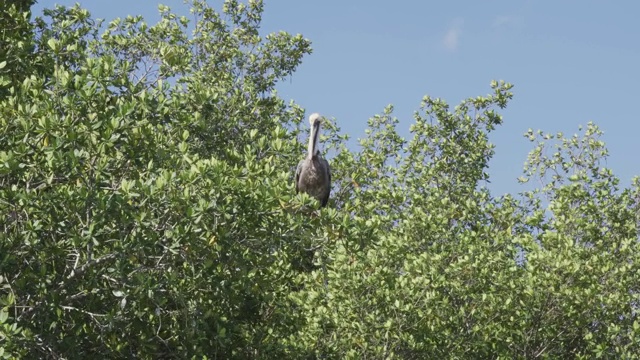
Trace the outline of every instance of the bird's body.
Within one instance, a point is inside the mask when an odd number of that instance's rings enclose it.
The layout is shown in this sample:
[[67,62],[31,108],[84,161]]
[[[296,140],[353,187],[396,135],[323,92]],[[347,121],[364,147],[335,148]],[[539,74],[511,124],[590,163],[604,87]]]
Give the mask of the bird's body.
[[328,201],[331,189],[331,176],[330,167],[328,161],[321,156],[318,147],[319,134],[321,121],[319,114],[315,113],[310,116],[311,131],[308,149],[308,153],[305,159],[301,160],[297,166],[295,180],[296,192],[304,192],[320,201],[322,207],[326,206]]
[[330,189],[330,178],[329,165],[326,159],[319,156],[311,159],[304,159],[298,164],[297,175],[298,173],[296,187],[298,192],[304,192],[317,199],[321,202],[321,206],[325,207],[329,199]]

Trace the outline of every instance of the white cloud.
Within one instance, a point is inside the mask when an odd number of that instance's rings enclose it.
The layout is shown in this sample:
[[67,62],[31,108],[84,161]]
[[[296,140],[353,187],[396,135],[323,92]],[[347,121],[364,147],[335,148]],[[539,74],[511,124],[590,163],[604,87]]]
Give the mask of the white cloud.
[[450,51],[456,51],[459,45],[459,41],[462,31],[463,19],[459,18],[454,20],[442,39],[442,42],[445,48]]

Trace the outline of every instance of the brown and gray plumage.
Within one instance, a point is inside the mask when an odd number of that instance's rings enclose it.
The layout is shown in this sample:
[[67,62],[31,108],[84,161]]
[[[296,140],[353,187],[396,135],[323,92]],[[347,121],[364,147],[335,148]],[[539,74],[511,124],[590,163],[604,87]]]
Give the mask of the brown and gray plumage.
[[296,171],[295,178],[296,192],[304,192],[320,201],[321,207],[325,207],[328,201],[331,189],[331,176],[330,167],[328,161],[320,156],[319,145],[320,127],[322,122],[321,117],[318,113],[313,113],[309,118],[311,129],[308,148],[308,153],[306,158],[299,162]]

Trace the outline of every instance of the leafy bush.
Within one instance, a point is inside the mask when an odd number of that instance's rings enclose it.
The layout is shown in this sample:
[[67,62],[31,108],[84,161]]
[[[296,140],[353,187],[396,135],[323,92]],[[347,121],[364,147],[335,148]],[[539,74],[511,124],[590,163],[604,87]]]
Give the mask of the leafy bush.
[[488,134],[503,122],[498,112],[512,98],[510,83],[493,82],[491,95],[467,99],[453,109],[443,100],[425,97],[413,123],[411,140],[398,136],[392,106],[370,119],[369,128],[358,152],[347,148],[339,128],[333,124],[324,142],[337,153],[331,161],[335,188],[329,207],[312,213],[317,202],[305,195],[293,195],[292,173],[305,148],[298,140],[306,130],[304,110],[279,98],[274,89],[277,82],[292,74],[312,47],[301,35],[258,33],[263,2],[227,0],[219,13],[202,1],[192,2],[195,24],[160,5],[161,21],[150,27],[139,17],[113,20],[103,33],[85,9],[58,7],[31,21],[24,7],[4,5],[3,17],[16,25],[4,33],[0,77],[0,355],[5,358],[170,358],[500,358],[632,357],[640,352],[640,323],[637,316],[639,274],[638,235],[640,180],[625,189],[602,163],[607,155],[597,127],[590,123],[581,137],[526,133],[535,144],[520,181],[539,180],[540,189],[496,198],[484,185],[493,149]]

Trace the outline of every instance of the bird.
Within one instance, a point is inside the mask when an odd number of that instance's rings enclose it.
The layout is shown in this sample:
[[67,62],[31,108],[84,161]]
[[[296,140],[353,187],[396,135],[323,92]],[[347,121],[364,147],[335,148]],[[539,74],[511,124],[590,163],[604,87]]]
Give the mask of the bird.
[[331,188],[331,171],[328,161],[321,156],[319,146],[320,127],[322,122],[322,117],[317,113],[313,113],[309,117],[311,128],[309,140],[307,156],[302,160],[298,164],[295,175],[295,181],[296,193],[303,192],[317,199],[320,203],[321,207],[325,207],[329,199]]

